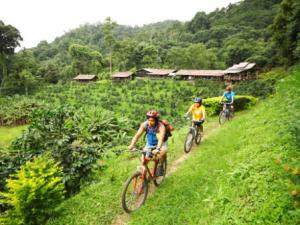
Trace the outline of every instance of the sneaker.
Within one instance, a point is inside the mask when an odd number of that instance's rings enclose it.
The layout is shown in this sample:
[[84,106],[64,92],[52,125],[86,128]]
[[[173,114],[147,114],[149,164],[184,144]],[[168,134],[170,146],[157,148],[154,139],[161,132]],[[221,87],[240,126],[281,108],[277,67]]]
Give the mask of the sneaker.
[[164,174],[164,169],[163,165],[159,165],[157,168],[156,172],[156,176],[163,176]]

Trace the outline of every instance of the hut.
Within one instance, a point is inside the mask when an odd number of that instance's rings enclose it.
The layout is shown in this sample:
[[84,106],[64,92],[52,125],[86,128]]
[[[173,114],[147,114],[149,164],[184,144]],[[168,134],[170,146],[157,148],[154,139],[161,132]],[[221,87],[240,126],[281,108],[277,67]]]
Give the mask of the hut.
[[256,63],[242,62],[243,63],[236,64],[229,68],[225,70],[224,80],[229,82],[233,81],[250,80],[257,79],[259,71],[259,69]]
[[83,74],[81,74],[79,75],[74,78],[73,79],[79,82],[88,82],[95,81],[97,80],[97,76],[95,75]]
[[114,80],[119,81],[131,80],[133,78],[132,74],[134,73],[130,72],[126,71],[127,72],[119,72],[115,73],[110,77]]
[[176,72],[176,70],[174,69],[158,69],[144,68],[135,72],[135,77],[138,78],[143,78],[160,79],[169,78],[170,74]]
[[224,71],[222,70],[180,70],[178,71],[172,75],[172,76],[186,80],[203,79],[222,80],[223,80],[224,76]]

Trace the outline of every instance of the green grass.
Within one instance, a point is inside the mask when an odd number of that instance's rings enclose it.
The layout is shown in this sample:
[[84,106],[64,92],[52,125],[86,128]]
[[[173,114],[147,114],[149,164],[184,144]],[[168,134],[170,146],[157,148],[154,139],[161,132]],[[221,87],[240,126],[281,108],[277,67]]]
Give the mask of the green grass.
[[291,183],[289,179],[292,175],[284,171],[282,166],[275,163],[275,159],[280,159],[285,163],[299,169],[300,154],[299,149],[299,135],[300,125],[299,121],[300,98],[300,71],[280,81],[277,94],[267,101],[262,103],[255,109],[227,124],[211,135],[178,172],[168,178],[162,187],[156,191],[141,209],[131,215],[128,224],[205,224],[209,225],[218,224],[265,224],[299,224],[300,210],[294,208],[291,192]]
[[2,147],[4,148],[9,146],[14,139],[20,135],[22,131],[27,127],[25,126],[19,126],[17,127],[0,127],[0,147]]

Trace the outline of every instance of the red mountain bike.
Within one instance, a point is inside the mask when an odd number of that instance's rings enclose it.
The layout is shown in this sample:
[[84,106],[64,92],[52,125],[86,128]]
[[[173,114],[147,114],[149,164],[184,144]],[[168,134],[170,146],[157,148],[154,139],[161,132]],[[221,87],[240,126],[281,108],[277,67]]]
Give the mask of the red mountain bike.
[[[132,212],[142,206],[145,201],[147,197],[149,185],[150,181],[153,181],[154,185],[158,186],[162,183],[164,179],[166,174],[167,164],[167,158],[163,164],[164,170],[164,174],[161,176],[157,176],[157,169],[159,161],[159,152],[154,152],[155,148],[147,149],[140,150],[136,150],[134,151],[142,154],[142,159],[140,159],[143,165],[139,167],[138,170],[133,173],[127,180],[124,186],[122,194],[122,208],[128,213]],[[149,162],[154,161],[152,169],[149,168]]]

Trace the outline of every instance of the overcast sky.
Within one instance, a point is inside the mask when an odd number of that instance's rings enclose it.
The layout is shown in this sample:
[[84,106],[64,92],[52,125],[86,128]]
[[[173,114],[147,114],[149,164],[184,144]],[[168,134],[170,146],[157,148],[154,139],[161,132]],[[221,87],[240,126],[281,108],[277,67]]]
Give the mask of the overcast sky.
[[89,23],[103,22],[106,17],[110,16],[113,20],[119,24],[130,25],[141,25],[170,19],[175,20],[185,21],[189,20],[199,11],[211,12],[217,8],[225,7],[230,3],[238,2],[241,0],[0,0],[0,19],[6,24],[10,24],[14,26],[20,31],[23,38],[22,47],[31,47],[35,46],[42,40],[53,41],[56,37],[60,36],[71,29],[78,27],[80,24]]

